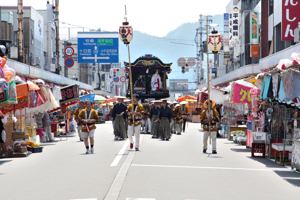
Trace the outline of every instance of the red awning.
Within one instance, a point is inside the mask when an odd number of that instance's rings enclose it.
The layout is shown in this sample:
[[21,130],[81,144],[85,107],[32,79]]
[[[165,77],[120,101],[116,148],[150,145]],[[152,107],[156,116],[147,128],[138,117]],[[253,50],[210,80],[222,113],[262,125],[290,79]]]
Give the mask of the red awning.
[[177,101],[181,101],[179,102],[184,101],[189,99],[196,100],[197,100],[197,97],[190,95],[186,95],[182,97],[177,100]]

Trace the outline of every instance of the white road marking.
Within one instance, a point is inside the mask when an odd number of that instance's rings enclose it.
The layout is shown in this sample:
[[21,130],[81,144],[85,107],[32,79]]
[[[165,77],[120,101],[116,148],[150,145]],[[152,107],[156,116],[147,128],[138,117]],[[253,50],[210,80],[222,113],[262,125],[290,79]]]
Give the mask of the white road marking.
[[125,179],[130,166],[133,159],[135,155],[135,151],[131,151],[133,152],[130,152],[122,165],[113,182],[107,194],[104,199],[105,200],[117,200],[123,185]]
[[137,164],[133,164],[130,166],[141,167],[153,167],[170,168],[176,168],[193,169],[209,169],[226,170],[237,170],[254,171],[280,171],[293,172],[292,170],[283,168],[270,168],[266,169],[250,168],[238,168],[220,167],[210,167],[192,166],[183,166],[165,165],[153,165]]
[[126,198],[126,200],[155,200],[157,199],[151,198]]
[[127,140],[125,144],[123,146],[114,160],[111,165],[111,168],[113,166],[117,166],[120,160],[124,154],[125,151],[129,143],[129,140]]
[[89,198],[87,199],[69,199],[72,200],[97,200],[97,198]]
[[[104,199],[105,200],[117,200],[121,191],[123,184],[130,166],[136,153],[136,151],[132,150],[133,151],[129,151],[127,156],[124,162],[118,172],[109,190]],[[143,140],[144,136],[140,136],[140,144]],[[129,141],[129,139],[126,143],[127,143],[128,146]],[[124,145],[122,149],[125,147],[126,148],[127,146]]]

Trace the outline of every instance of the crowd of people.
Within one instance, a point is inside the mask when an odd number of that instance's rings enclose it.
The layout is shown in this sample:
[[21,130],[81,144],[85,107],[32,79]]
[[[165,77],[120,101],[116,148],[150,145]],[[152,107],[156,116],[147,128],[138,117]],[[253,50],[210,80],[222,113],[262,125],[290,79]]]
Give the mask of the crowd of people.
[[[180,103],[176,102],[171,102],[167,99],[156,100],[152,101],[144,100],[143,104],[139,103],[139,95],[133,95],[133,106],[131,100],[123,100],[126,98],[121,96],[116,96],[117,101],[116,102],[111,110],[111,117],[113,124],[114,140],[122,140],[128,137],[130,141],[130,148],[133,148],[135,145],[135,150],[139,152],[140,138],[141,133],[147,134],[151,134],[153,138],[159,138],[166,141],[170,140],[173,134],[181,135],[182,132],[185,132],[185,127],[186,120],[188,116],[188,111],[185,105],[187,103],[185,102]],[[135,137],[135,142],[133,138],[133,137]]]
[[[151,134],[153,138],[169,141],[172,137],[173,134],[181,135],[185,130],[189,112],[185,101],[179,103],[176,101],[172,102],[168,99],[154,100],[152,101],[144,100],[144,103],[139,103],[139,95],[135,94],[134,93],[132,101],[122,96],[116,96],[116,101],[114,102],[109,114],[111,118],[114,137],[114,140],[123,140],[128,137],[130,141],[130,148],[139,151],[140,145],[140,134]],[[86,153],[94,153],[94,135],[96,127],[95,124],[99,119],[97,112],[92,107],[92,102],[89,101],[85,102],[79,102],[79,106],[74,113],[74,116],[77,121],[78,127],[78,135],[81,141],[83,141],[86,148]],[[219,113],[215,108],[214,101],[210,100],[210,115],[208,112],[208,104],[207,100],[204,104],[205,109],[201,113],[200,117],[204,132],[203,141],[203,153],[206,153],[208,137],[210,136],[212,140],[212,153],[216,154],[217,123],[219,122]]]

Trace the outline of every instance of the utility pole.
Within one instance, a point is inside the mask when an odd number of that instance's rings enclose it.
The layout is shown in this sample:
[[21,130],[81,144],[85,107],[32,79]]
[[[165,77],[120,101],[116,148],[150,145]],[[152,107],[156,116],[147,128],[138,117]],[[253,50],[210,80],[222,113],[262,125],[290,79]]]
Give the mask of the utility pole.
[[18,18],[18,60],[23,63],[24,61],[23,43],[23,0],[18,0],[18,12],[17,10]]
[[56,49],[57,63],[57,67],[56,71],[58,75],[60,72],[60,64],[59,59],[60,61],[59,56],[60,58],[59,49],[59,39],[60,41],[59,36],[59,0],[55,0],[55,16],[56,32]]
[[[203,67],[202,69],[203,53],[204,53],[203,48],[202,38],[204,33],[203,20],[203,16],[201,13],[199,16],[199,28],[196,29],[196,32],[195,41],[197,49],[196,56],[197,64],[196,68],[197,78],[196,83],[198,88],[200,84],[202,79],[203,79]],[[198,89],[200,89],[199,87]]]

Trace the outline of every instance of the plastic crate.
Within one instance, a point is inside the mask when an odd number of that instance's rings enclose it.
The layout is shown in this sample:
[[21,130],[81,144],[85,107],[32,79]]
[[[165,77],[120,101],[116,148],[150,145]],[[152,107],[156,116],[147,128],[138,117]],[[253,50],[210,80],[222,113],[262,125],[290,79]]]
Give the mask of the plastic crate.
[[28,150],[31,151],[33,153],[38,153],[42,152],[43,147],[35,147]]

